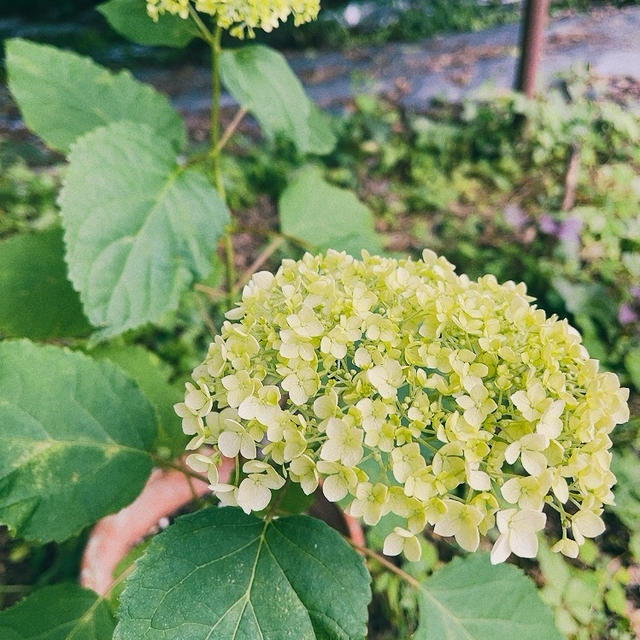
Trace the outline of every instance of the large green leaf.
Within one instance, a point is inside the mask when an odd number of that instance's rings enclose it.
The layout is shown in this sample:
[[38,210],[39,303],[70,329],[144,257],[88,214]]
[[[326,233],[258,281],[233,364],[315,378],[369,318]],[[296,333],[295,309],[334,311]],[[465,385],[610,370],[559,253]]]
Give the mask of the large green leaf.
[[20,536],[41,541],[62,540],[107,514],[115,511],[132,501],[142,488],[152,468],[149,452],[155,436],[154,414],[140,390],[111,363],[94,361],[86,355],[51,346],[37,346],[24,340],[0,343],[0,502],[0,522],[7,524]]
[[272,640],[352,640],[365,637],[368,605],[370,597],[369,578],[361,558],[337,533],[322,522],[305,516],[295,516],[265,521],[246,515],[238,508],[207,509],[182,518],[152,541],[144,556],[139,560],[120,599],[119,620],[115,635],[118,640],[257,640],[261,638]]
[[90,331],[90,326],[83,313],[79,298],[67,278],[67,267],[64,261],[64,248],[61,229],[56,228],[42,232],[14,236],[0,243],[0,332],[6,336],[39,339],[87,335]]
[[192,21],[188,20],[166,13],[155,22],[147,14],[145,1],[139,0],[111,0],[100,5],[97,10],[103,14],[113,29],[130,40],[139,44],[149,46],[162,45],[179,48],[186,46],[198,33],[197,29]]
[[115,624],[112,614],[107,603],[95,593],[74,584],[59,584],[38,590],[9,609],[0,612],[0,637],[4,640],[106,640],[112,637]]
[[102,336],[113,335],[160,318],[164,313],[177,307],[180,294],[197,278],[205,278],[211,269],[211,256],[229,218],[228,210],[206,178],[198,169],[178,167],[174,150],[168,141],[159,139],[149,127],[129,122],[119,122],[96,130],[84,136],[75,144],[69,157],[70,163],[59,201],[64,225],[70,278],[80,295],[85,312],[94,326],[103,328]]
[[336,142],[328,117],[319,110],[308,98],[300,82],[289,66],[285,58],[279,53],[263,45],[251,45],[236,49],[223,51],[220,58],[220,68],[222,80],[225,86],[239,103],[253,113],[268,136],[273,137],[280,134],[293,141],[301,152],[322,155],[332,151]]
[[19,105],[25,124],[51,147],[66,153],[76,139],[99,126],[123,120],[145,123],[153,128],[158,137],[169,141],[178,149],[185,141],[184,125],[166,98],[147,85],[139,83],[126,71],[114,74],[89,59],[70,52],[16,38],[8,41],[6,47],[6,62],[11,93]]
[[554,625],[552,612],[541,600],[532,581],[522,574],[520,570],[509,564],[492,566],[487,554],[477,553],[463,559],[457,558],[426,580],[419,589],[420,613],[420,623],[413,640],[514,640],[560,640],[562,636]]
[[176,455],[183,452],[187,439],[182,431],[179,419],[173,409],[173,404],[182,400],[184,393],[178,386],[170,384],[169,380],[173,373],[171,367],[152,352],[139,345],[113,345],[101,345],[91,351],[91,355],[95,358],[110,360],[135,381],[138,386],[143,392],[155,411],[158,430],[154,448],[160,452],[165,447],[171,454]]
[[282,232],[298,239],[315,248],[345,250],[358,258],[362,249],[366,249],[372,253],[379,253],[382,249],[380,239],[375,233],[372,213],[352,192],[334,186],[326,182],[317,168],[309,167],[298,173],[282,194],[279,205]]

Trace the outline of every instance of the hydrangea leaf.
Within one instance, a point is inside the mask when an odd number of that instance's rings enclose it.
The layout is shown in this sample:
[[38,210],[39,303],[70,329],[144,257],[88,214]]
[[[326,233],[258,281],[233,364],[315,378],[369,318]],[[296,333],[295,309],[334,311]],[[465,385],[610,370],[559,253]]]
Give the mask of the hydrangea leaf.
[[40,589],[10,608],[0,612],[0,637],[6,640],[103,640],[112,637],[115,622],[108,604],[95,593],[74,584],[58,584]]
[[183,393],[181,389],[169,383],[174,370],[154,353],[139,345],[116,345],[110,344],[99,346],[91,351],[91,356],[98,359],[108,359],[119,367],[123,372],[134,380],[154,409],[157,421],[157,437],[153,448],[157,450],[168,449],[174,456],[183,452],[187,440],[181,429],[180,421],[173,409],[173,404],[181,401]]
[[155,423],[152,409],[140,390],[111,363],[95,361],[83,354],[52,346],[37,346],[25,340],[0,342],[0,520],[20,536],[41,541],[63,540],[106,514],[114,512],[131,502],[141,490],[151,471],[152,463],[149,452],[155,436]]
[[111,0],[98,6],[97,10],[106,18],[112,28],[120,34],[133,42],[147,46],[161,45],[178,48],[186,46],[198,33],[194,23],[190,20],[185,20],[179,17],[166,13],[158,17],[157,23],[151,19],[146,10],[146,3],[139,0]]
[[336,144],[336,138],[332,131],[328,117],[319,110],[306,94],[300,82],[289,66],[284,56],[270,48],[262,45],[251,45],[236,49],[223,51],[220,58],[220,68],[222,80],[226,88],[240,104],[254,114],[267,136],[272,138],[280,134],[294,142],[300,152],[322,155],[330,153]]
[[129,120],[151,126],[158,137],[171,142],[178,149],[184,144],[185,132],[183,123],[166,98],[152,88],[137,81],[126,71],[115,74],[85,57],[50,46],[38,44],[17,38],[8,41],[6,47],[6,60],[10,90],[19,106],[26,125],[43,139],[51,148],[66,153],[76,139],[100,126],[123,120]]
[[337,533],[322,522],[305,516],[284,517],[266,522],[245,514],[237,507],[207,509],[182,518],[154,539],[130,576],[120,600],[119,621],[114,637],[120,640],[186,639],[193,640],[255,640],[259,638],[306,640],[324,639],[355,640],[366,635],[367,607],[370,597],[369,577],[361,558]]
[[423,582],[419,591],[420,623],[413,640],[430,640],[434,638],[446,638],[450,640],[511,640],[516,637],[520,640],[561,640],[562,636],[555,626],[552,611],[541,600],[532,581],[513,565],[504,564],[492,566],[486,553],[477,553],[464,558],[457,558]]
[[64,261],[64,247],[61,229],[55,228],[41,232],[14,236],[0,243],[0,328],[0,333],[10,337],[26,337],[36,340],[57,337],[71,337],[87,335],[91,328],[83,313],[79,297],[67,277],[67,267]]
[[228,210],[202,172],[195,168],[181,168],[176,163],[176,155],[170,143],[157,137],[151,128],[131,122],[122,122],[99,128],[75,142],[69,157],[69,166],[59,201],[64,225],[70,278],[80,295],[85,312],[94,326],[103,328],[100,336],[110,336],[160,318],[164,313],[177,307],[180,294],[197,278],[205,278],[211,269],[211,256],[229,218]]
[[352,192],[332,185],[326,182],[317,168],[309,167],[298,173],[282,194],[279,205],[282,233],[296,238],[315,248],[326,249],[345,250],[358,258],[362,249],[366,249],[372,253],[380,253],[382,249],[381,242],[375,231],[372,213]]

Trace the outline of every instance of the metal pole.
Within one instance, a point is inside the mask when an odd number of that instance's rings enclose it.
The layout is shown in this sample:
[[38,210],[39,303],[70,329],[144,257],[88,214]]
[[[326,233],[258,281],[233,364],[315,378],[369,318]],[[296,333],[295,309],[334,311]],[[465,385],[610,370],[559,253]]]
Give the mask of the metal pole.
[[515,89],[532,98],[535,94],[537,71],[542,56],[544,44],[544,32],[548,18],[549,0],[525,0],[524,14],[521,28],[520,49],[520,55]]

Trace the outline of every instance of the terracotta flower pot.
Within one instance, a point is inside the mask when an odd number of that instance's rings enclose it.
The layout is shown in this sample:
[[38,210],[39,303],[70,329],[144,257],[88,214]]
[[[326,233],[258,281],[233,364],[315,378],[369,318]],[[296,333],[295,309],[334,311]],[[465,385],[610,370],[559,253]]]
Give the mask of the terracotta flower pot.
[[[108,591],[113,581],[113,573],[120,560],[138,543],[151,533],[162,519],[168,517],[193,500],[194,492],[200,497],[209,491],[207,482],[190,479],[179,471],[154,469],[143,490],[134,502],[117,513],[105,517],[98,521],[91,532],[82,557],[80,579],[81,585],[103,595]],[[234,461],[225,459],[219,469],[220,482],[227,482],[234,467]]]
[[[178,471],[154,469],[143,490],[134,502],[117,513],[103,518],[92,529],[82,558],[80,578],[81,585],[103,595],[107,593],[113,582],[113,572],[120,561],[137,544],[157,529],[159,522],[168,517],[193,500],[194,492],[201,497],[210,491],[206,482],[187,478],[184,474]],[[347,534],[356,545],[364,546],[365,542],[362,528],[359,521],[341,511],[337,505],[326,503],[340,511]],[[224,459],[219,468],[219,478],[221,483],[228,482],[234,467],[234,460]]]

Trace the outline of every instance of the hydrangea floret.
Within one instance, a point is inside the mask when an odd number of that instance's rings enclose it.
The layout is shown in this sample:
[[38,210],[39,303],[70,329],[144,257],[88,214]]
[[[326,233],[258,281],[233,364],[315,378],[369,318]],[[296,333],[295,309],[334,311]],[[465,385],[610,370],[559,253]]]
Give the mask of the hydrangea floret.
[[229,31],[230,35],[240,38],[248,37],[254,38],[256,28],[268,32],[278,27],[281,22],[285,22],[292,14],[295,26],[299,26],[316,18],[320,8],[320,0],[147,0],[147,11],[150,17],[157,21],[160,16],[166,13],[179,16],[184,19],[188,18],[192,10],[212,16],[217,26]]
[[[475,552],[483,535],[493,539],[492,562],[503,562],[511,554],[534,558],[538,548],[537,532],[544,528],[549,514],[556,514],[562,534],[553,549],[575,558],[580,543],[603,532],[602,505],[613,503],[610,430],[628,419],[627,393],[613,373],[598,372],[598,361],[589,358],[578,333],[567,323],[533,306],[524,284],[499,283],[490,275],[472,281],[444,259],[427,250],[419,261],[362,255],[361,260],[331,250],[325,255],[305,255],[300,261],[284,260],[276,274],[257,272],[244,289],[241,302],[231,311],[186,390],[185,401],[175,406],[190,440],[188,464],[210,477],[211,487],[224,504],[237,504],[248,513],[266,508],[274,492],[288,480],[299,484],[307,495],[320,488],[330,502],[346,499],[348,512],[374,526],[385,514],[394,513],[404,522],[385,539],[384,552],[418,559],[421,548],[416,536],[429,524],[438,535],[453,536],[463,549]],[[239,472],[232,484],[218,484],[215,468],[224,456],[240,458]]]

